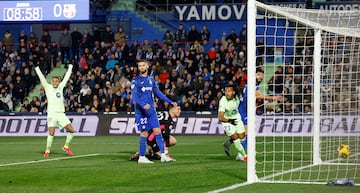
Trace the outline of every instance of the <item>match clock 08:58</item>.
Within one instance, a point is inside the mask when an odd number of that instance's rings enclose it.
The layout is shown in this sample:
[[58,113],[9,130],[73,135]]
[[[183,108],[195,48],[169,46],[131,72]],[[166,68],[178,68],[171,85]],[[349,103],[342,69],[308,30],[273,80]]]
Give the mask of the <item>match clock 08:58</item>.
[[31,21],[42,20],[42,8],[38,7],[29,7],[21,8],[23,7],[18,7],[16,8],[6,8],[2,9],[4,10],[3,20],[6,21]]

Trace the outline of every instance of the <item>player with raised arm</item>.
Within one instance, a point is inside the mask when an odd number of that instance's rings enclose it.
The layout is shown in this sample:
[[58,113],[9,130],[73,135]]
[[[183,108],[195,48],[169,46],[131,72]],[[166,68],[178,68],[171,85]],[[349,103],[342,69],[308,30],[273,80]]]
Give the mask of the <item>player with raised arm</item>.
[[244,158],[244,162],[247,162],[247,155],[241,143],[241,141],[245,140],[245,129],[243,123],[242,123],[240,114],[238,110],[238,107],[240,103],[240,94],[234,85],[227,85],[225,88],[225,95],[220,99],[219,103],[218,118],[221,122],[225,132],[227,136],[228,136],[232,139],[236,149],[237,149],[239,154],[241,154]]
[[66,73],[62,81],[61,82],[61,78],[56,76],[51,78],[51,84],[48,84],[46,80],[39,67],[39,66],[35,67],[35,71],[40,80],[41,83],[45,90],[47,98],[48,103],[47,110],[47,121],[48,129],[49,133],[47,137],[47,143],[45,152],[44,157],[46,158],[50,156],[50,152],[54,137],[55,131],[55,127],[64,128],[67,132],[66,140],[64,146],[61,148],[70,156],[74,155],[73,154],[69,146],[73,138],[74,129],[69,119],[65,114],[63,91],[66,84],[69,79],[72,72],[73,65],[70,64]]
[[[257,68],[256,71],[256,83],[257,81],[256,88],[256,97],[257,99],[274,100],[280,101],[284,97],[280,96],[272,96],[264,95],[258,90],[259,88],[259,84],[263,81],[264,77],[264,72],[261,68]],[[247,135],[247,100],[248,94],[247,89],[247,85],[246,85],[243,91],[243,95],[241,99],[240,105],[238,106],[238,110],[241,116],[241,119],[244,125],[246,133]],[[229,156],[230,156],[230,147],[233,142],[234,141],[230,138],[223,143],[225,153]],[[245,150],[247,149],[247,138],[246,136],[244,141],[242,141],[242,144]],[[243,159],[240,154],[237,158],[238,159]]]
[[[174,146],[177,142],[175,137],[170,134],[171,132],[171,128],[172,130],[175,125],[175,119],[180,116],[181,110],[179,106],[174,106],[169,109],[169,111],[158,112],[158,118],[160,123],[160,127],[165,144],[165,152],[169,157],[168,149],[170,146]],[[150,130],[149,135],[147,139],[147,143],[150,147],[148,152],[149,153],[144,156],[148,157],[148,159],[152,160],[157,159],[161,159],[161,155],[160,150],[156,142],[155,133]],[[130,156],[129,160],[131,161],[138,160],[139,156],[139,152],[136,152],[134,155]],[[170,157],[173,161],[177,161],[174,158]]]
[[154,132],[156,141],[161,153],[161,162],[170,162],[173,160],[165,154],[164,141],[161,133],[160,126],[156,110],[154,104],[154,94],[164,101],[177,107],[177,103],[172,101],[161,92],[157,86],[155,80],[150,76],[148,76],[149,61],[143,60],[137,63],[138,65],[139,73],[132,81],[131,89],[132,91],[131,101],[134,102],[135,116],[135,120],[137,127],[140,132],[139,149],[139,156],[138,163],[154,163],[146,158],[145,155],[147,138],[151,129]]

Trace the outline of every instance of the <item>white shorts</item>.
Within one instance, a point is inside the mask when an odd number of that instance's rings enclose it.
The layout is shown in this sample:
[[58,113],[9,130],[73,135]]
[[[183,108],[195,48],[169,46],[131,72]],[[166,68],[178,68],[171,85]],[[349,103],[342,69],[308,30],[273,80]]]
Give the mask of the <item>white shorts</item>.
[[61,129],[65,127],[67,125],[71,123],[69,119],[65,114],[66,113],[49,113],[47,116],[47,121],[48,127],[54,127],[58,126]]
[[241,134],[241,133],[245,133],[245,128],[242,122],[243,121],[239,121],[237,125],[234,125],[230,123],[222,123],[222,125],[227,136],[229,136],[229,137],[236,133]]

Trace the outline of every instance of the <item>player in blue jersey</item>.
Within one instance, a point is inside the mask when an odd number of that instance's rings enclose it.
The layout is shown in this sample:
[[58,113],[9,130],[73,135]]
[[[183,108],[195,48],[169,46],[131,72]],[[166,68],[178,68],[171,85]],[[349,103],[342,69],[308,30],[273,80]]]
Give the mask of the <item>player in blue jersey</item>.
[[169,162],[173,160],[165,154],[164,142],[160,128],[159,122],[154,104],[155,102],[154,98],[154,94],[162,100],[177,107],[177,103],[172,101],[161,92],[157,86],[154,79],[150,76],[148,76],[149,62],[145,60],[137,62],[138,66],[139,74],[132,81],[131,89],[132,95],[131,101],[134,105],[135,113],[135,120],[137,127],[140,132],[139,149],[139,155],[138,163],[154,163],[146,158],[145,155],[147,139],[150,130],[154,131],[156,141],[161,153],[161,162]]
[[[261,94],[259,90],[259,85],[262,81],[264,78],[264,72],[261,68],[257,68],[256,71],[256,99],[275,100],[280,101],[284,98],[281,96],[270,96]],[[248,98],[247,86],[245,86],[239,107],[238,108],[239,113],[240,113],[243,124],[244,124],[246,133],[247,133],[247,96]],[[229,156],[230,156],[230,147],[233,142],[233,139],[229,139],[223,143],[225,153]],[[247,149],[247,136],[243,142],[242,140],[242,144],[245,150]],[[242,159],[241,157],[237,157],[237,159]]]
[[[177,142],[175,137],[171,134],[171,130],[174,129],[176,120],[180,115],[181,111],[180,107],[178,105],[177,107],[173,106],[174,107],[170,107],[168,111],[157,112],[158,114],[158,118],[160,123],[160,127],[164,141],[165,149],[165,153],[174,161],[176,161],[177,160],[171,157],[170,157],[169,152],[168,150],[170,146],[174,146]],[[150,160],[160,160],[161,158],[161,154],[155,138],[155,133],[153,133],[150,129],[149,134],[149,135],[147,139],[147,144],[150,148],[149,147],[148,152],[145,156]],[[136,152],[136,153],[130,156],[129,160],[132,161],[138,161],[139,157],[139,152]]]

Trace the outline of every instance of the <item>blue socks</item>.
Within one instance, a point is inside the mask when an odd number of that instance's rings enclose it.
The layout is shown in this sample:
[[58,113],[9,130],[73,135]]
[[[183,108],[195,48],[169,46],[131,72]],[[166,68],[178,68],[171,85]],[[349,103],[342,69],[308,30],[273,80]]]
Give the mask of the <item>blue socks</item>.
[[164,143],[163,138],[161,132],[160,134],[156,134],[155,136],[156,142],[158,146],[161,153],[163,154],[165,152],[164,149]]
[[139,145],[139,152],[140,156],[145,156],[146,148],[147,137],[140,136]]
[[241,143],[244,149],[247,150],[247,135],[245,135],[245,137],[243,141],[241,141]]

